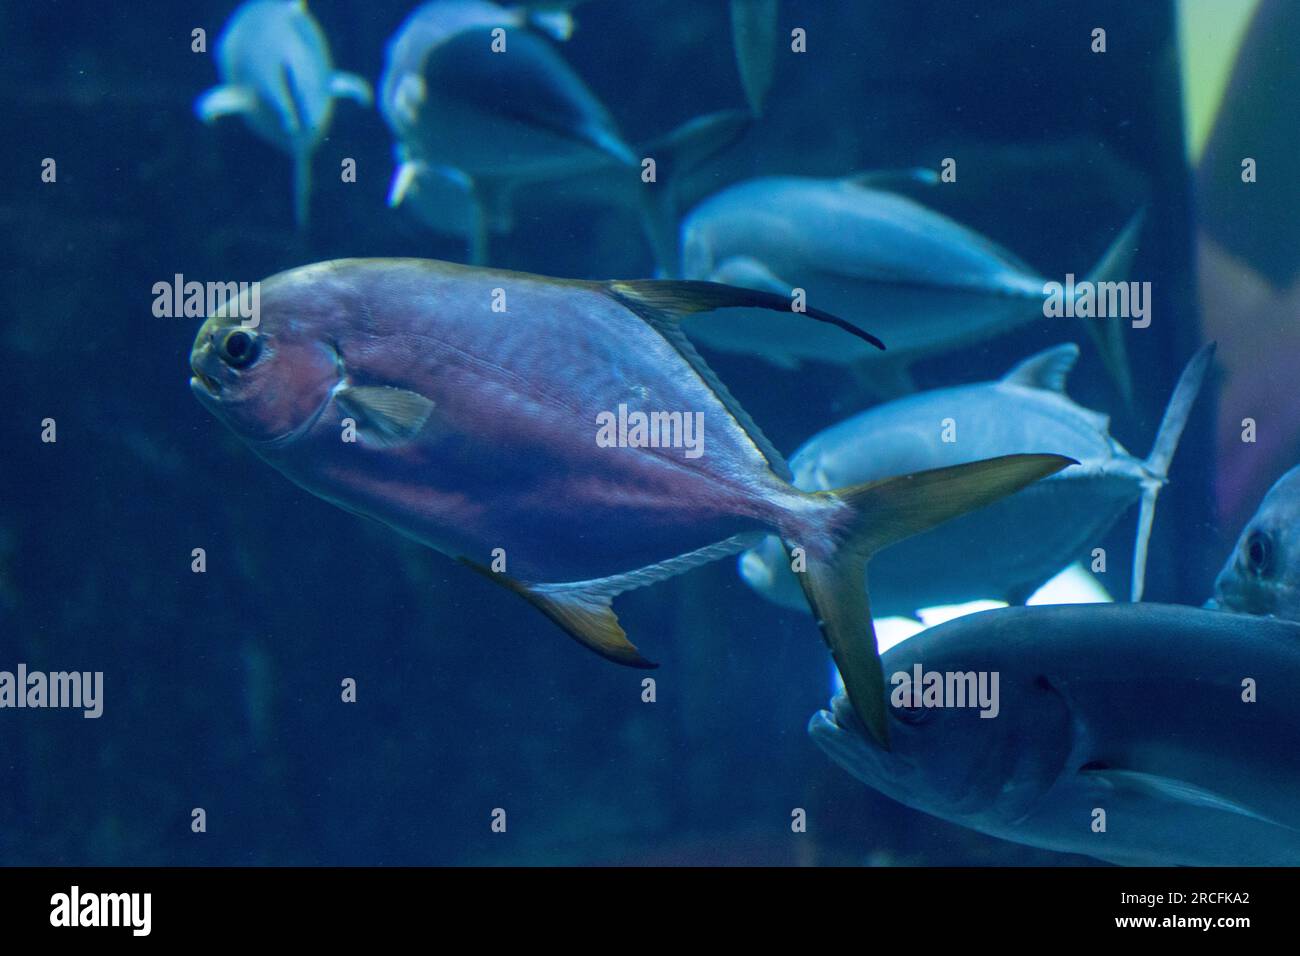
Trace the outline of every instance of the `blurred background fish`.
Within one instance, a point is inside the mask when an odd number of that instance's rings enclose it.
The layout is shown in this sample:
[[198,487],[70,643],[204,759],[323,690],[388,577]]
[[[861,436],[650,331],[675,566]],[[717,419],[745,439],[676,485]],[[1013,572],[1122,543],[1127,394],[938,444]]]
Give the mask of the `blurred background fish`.
[[1284,618],[1300,622],[1300,468],[1293,468],[1281,477],[1266,494],[1257,511],[1246,524],[1214,583],[1214,596],[1208,605],[1225,610]]
[[300,227],[307,224],[310,200],[312,153],[329,128],[335,99],[346,98],[369,107],[372,95],[368,82],[355,74],[333,70],[327,39],[302,0],[249,0],[234,13],[217,41],[217,58],[223,82],[202,95],[194,106],[199,118],[208,123],[227,115],[239,115],[261,137],[290,154],[294,160],[294,216]]
[[[1011,253],[956,222],[905,197],[872,186],[897,175],[870,173],[832,181],[780,176],[743,182],[711,197],[690,213],[682,227],[683,276],[725,282],[790,296],[801,288],[812,303],[874,329],[889,342],[888,354],[876,356],[772,319],[741,318],[691,325],[701,343],[714,348],[755,354],[778,366],[796,369],[803,360],[862,365],[863,382],[888,393],[913,390],[908,367],[919,358],[974,344],[1031,321],[1044,321],[1045,280]],[[1116,238],[1087,276],[1091,283],[1125,280],[1141,222],[1135,218]],[[1085,322],[1102,346],[1104,357],[1126,402],[1132,397],[1119,319]]]
[[[1065,393],[1066,378],[1080,354],[1077,345],[1065,344],[1023,360],[998,381],[931,391],[880,405],[811,437],[789,460],[796,487],[814,491],[1000,455],[1032,453],[1049,447],[1079,463],[1008,498],[890,547],[872,569],[872,604],[876,615],[912,616],[920,609],[992,598],[1020,604],[1067,565],[1088,554],[1119,517],[1135,503],[1141,503],[1132,558],[1131,600],[1141,600],[1156,497],[1167,480],[1170,463],[1214,352],[1206,345],[1189,363],[1169,403],[1154,449],[1145,460],[1135,458],[1109,435],[1109,417],[1074,404]],[[739,557],[740,576],[763,595],[787,607],[799,607],[800,588],[778,541],[768,538]]]

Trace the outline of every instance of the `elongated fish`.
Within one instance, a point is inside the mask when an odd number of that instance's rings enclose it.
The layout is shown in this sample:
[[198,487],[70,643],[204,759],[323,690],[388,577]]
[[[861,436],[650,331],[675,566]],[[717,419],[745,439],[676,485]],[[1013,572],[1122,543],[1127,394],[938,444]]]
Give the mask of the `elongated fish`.
[[369,107],[372,93],[367,82],[357,75],[333,70],[327,40],[302,0],[248,0],[233,14],[218,40],[218,61],[222,83],[203,94],[194,105],[197,115],[206,123],[228,115],[239,115],[259,136],[293,156],[295,164],[295,214],[298,225],[307,225],[311,177],[311,156],[330,125],[335,98],[346,98]]
[[[838,341],[817,328],[788,328],[764,316],[688,326],[688,331],[704,345],[716,350],[754,355],[780,367],[793,368],[805,361],[845,364],[867,363],[866,374],[886,394],[912,390],[907,366],[917,359],[981,341],[1043,317],[1045,279],[1009,251],[943,215],[901,195],[875,187],[898,179],[899,173],[873,173],[839,179],[819,179],[789,176],[756,178],[730,187],[699,204],[682,224],[682,275],[764,290],[789,297],[797,287],[806,291],[807,302],[878,331],[890,347],[887,356],[874,355],[860,343]],[[1131,386],[1118,319],[1086,321],[1126,402],[1131,399]],[[1141,223],[1137,216],[1116,239],[1089,276],[1090,282],[1117,281],[1125,276]]]
[[[1134,502],[1140,502],[1130,598],[1142,599],[1147,550],[1157,496],[1214,352],[1206,345],[1188,363],[1169,402],[1150,456],[1137,460],[1110,435],[1108,417],[1075,404],[1065,393],[1066,380],[1079,355],[1078,346],[1068,343],[1045,350],[1021,362],[998,381],[928,391],[869,409],[815,435],[789,459],[797,488],[814,491],[1045,447],[1081,463],[1014,495],[893,546],[871,571],[873,608],[878,615],[909,615],[921,608],[996,597],[1019,604],[1065,566],[1087,554]],[[782,542],[771,537],[740,556],[740,574],[756,591],[791,609],[805,607]]]
[[842,697],[810,719],[809,732],[818,745],[852,776],[901,803],[965,827],[1018,843],[1130,865],[1295,865],[1300,862],[1300,701],[1300,625],[1176,605],[1108,604],[1005,608],[973,614],[941,624],[896,645],[882,657],[892,696],[888,707],[893,749],[887,753],[866,737]]
[[[790,485],[788,467],[686,340],[677,323],[686,314],[736,306],[789,309],[782,298],[708,283],[645,281],[571,281],[415,259],[353,259],[314,264],[279,274],[262,283],[257,327],[218,315],[207,318],[191,353],[191,388],[200,401],[269,463],[308,491],[459,560],[530,602],[585,646],[621,664],[651,666],[626,637],[612,609],[613,597],[743,550],[766,532],[799,541],[808,554],[803,586],[866,726],[885,735],[881,679],[863,581],[869,554],[897,539],[1024,487],[1070,463],[1056,455],[1013,456],[828,492],[806,493]],[[815,319],[866,334],[820,311],[789,320]]]
[[1213,598],[1208,606],[1250,614],[1274,616],[1300,622],[1300,466],[1287,472],[1273,485],[1244,529],[1215,582]]

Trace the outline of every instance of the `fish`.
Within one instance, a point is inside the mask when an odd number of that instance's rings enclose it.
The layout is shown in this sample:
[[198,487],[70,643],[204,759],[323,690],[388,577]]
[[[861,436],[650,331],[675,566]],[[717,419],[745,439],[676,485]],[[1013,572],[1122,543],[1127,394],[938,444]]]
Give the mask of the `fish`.
[[[1109,434],[1109,417],[1076,404],[1065,392],[1067,378],[1080,355],[1078,345],[1066,342],[1028,357],[996,381],[931,390],[871,408],[820,432],[803,444],[788,461],[797,487],[810,492],[1033,449],[1049,449],[1077,460],[1079,464],[980,510],[894,545],[871,570],[873,608],[878,616],[908,616],[923,608],[987,599],[1021,603],[1056,573],[1089,551],[1133,503],[1140,502],[1130,594],[1132,601],[1142,600],[1145,566],[1157,495],[1166,482],[1171,461],[1214,354],[1214,344],[1203,346],[1188,363],[1172,394],[1149,457],[1136,458]],[[739,574],[754,590],[783,607],[799,609],[805,606],[781,542],[769,537],[739,557]],[[945,441],[945,422],[951,419],[954,441]]]
[[[256,325],[234,318],[248,312],[224,307],[204,320],[190,352],[191,390],[198,400],[261,458],[308,492],[460,561],[530,603],[584,646],[617,663],[653,667],[626,636],[611,605],[616,596],[735,554],[773,530],[806,552],[805,593],[866,725],[884,733],[883,689],[863,579],[869,555],[892,541],[1016,490],[1071,463],[1050,453],[1013,456],[810,494],[791,486],[784,461],[679,330],[682,315],[741,306],[789,310],[784,298],[715,284],[666,280],[578,281],[417,259],[342,259],[298,267],[261,282]],[[636,414],[667,416],[696,421],[699,455],[681,441],[651,441],[622,427]],[[827,313],[811,311],[790,321],[834,323],[858,338],[869,334]]]
[[755,116],[762,115],[765,100],[773,80],[777,33],[777,0],[732,0],[730,8],[734,51],[738,69],[749,107]]
[[237,114],[263,139],[294,157],[294,218],[301,229],[306,227],[309,215],[312,154],[329,127],[336,98],[350,100],[369,108],[373,94],[367,81],[358,75],[333,69],[327,39],[303,0],[250,0],[238,8],[223,29],[217,44],[218,64],[222,82],[197,98],[195,114],[205,123]]
[[[683,220],[681,276],[760,289],[791,297],[795,288],[804,289],[808,302],[879,332],[889,346],[888,355],[876,355],[859,343],[838,341],[819,328],[790,328],[767,317],[737,317],[728,322],[688,323],[688,330],[705,348],[757,357],[780,368],[797,369],[805,361],[855,366],[879,394],[890,397],[915,391],[908,368],[916,360],[971,345],[1044,317],[1045,280],[1015,255],[957,222],[883,186],[909,181],[936,182],[933,170],[874,171],[833,179],[792,176],[759,177],[733,185],[704,200]],[[1086,323],[1123,398],[1131,403],[1132,384],[1118,318]],[[1143,219],[1140,212],[1122,230],[1088,277],[1091,282],[1119,281],[1126,275]]]
[[[575,175],[614,162],[637,176],[637,157],[624,141],[608,111],[548,41],[533,28],[562,41],[570,35],[573,23],[567,10],[506,7],[484,0],[431,0],[411,13],[388,43],[380,91],[380,111],[396,139],[397,165],[389,191],[389,206],[399,207],[412,187],[434,191],[433,196],[449,206],[447,229],[470,238],[472,262],[485,262],[487,234],[508,203],[509,193],[522,185]],[[493,52],[494,30],[503,30],[504,52]]]
[[1214,595],[1207,606],[1240,613],[1269,616],[1300,622],[1300,465],[1285,473],[1270,489],[1263,499],[1257,511],[1244,528],[1214,584]]
[[[868,738],[841,696],[811,718],[807,732],[832,760],[861,782],[916,810],[1004,840],[1124,865],[1294,865],[1300,862],[1300,720],[1294,689],[1300,679],[1300,624],[1191,607],[1156,604],[1096,604],[1000,608],[960,617],[921,632],[886,651],[882,663],[892,685],[889,711],[893,748],[887,753]],[[972,700],[970,689],[982,679],[996,708]],[[919,700],[913,694],[918,677],[934,693]]]
[[[467,240],[471,264],[486,264],[491,235],[511,231],[517,201],[535,198],[551,204],[592,200],[633,209],[639,217],[661,275],[675,275],[678,259],[678,181],[703,162],[738,140],[753,119],[741,110],[725,110],[697,117],[635,149],[626,143],[606,108],[541,33],[563,41],[573,30],[567,9],[501,6],[482,0],[435,0],[416,9],[389,43],[380,96],[381,111],[396,140],[396,167],[387,197],[391,208],[409,208],[423,224],[442,234]],[[492,53],[490,30],[506,29],[504,54]],[[656,161],[654,182],[642,182],[642,162],[648,157]],[[545,182],[545,190],[527,188]]]

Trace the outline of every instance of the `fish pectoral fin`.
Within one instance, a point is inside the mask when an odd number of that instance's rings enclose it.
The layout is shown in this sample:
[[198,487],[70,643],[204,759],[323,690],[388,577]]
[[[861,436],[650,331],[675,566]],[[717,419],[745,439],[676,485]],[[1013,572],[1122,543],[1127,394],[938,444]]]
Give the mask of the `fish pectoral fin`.
[[350,99],[363,106],[369,107],[373,100],[372,90],[368,81],[356,74],[343,71],[337,71],[332,74],[329,87],[331,95],[338,98]]
[[408,442],[421,432],[435,407],[433,401],[412,391],[386,386],[360,386],[344,385],[336,391],[335,398],[341,410],[356,421],[357,431],[368,443],[381,447],[393,447]]
[[606,590],[566,586],[528,585],[462,557],[460,562],[525,599],[549,618],[574,639],[599,655],[617,663],[640,668],[656,668],[657,664],[646,659],[628,639],[612,608],[613,592]]
[[1184,806],[1191,806],[1244,816],[1273,826],[1294,829],[1262,815],[1237,802],[1199,786],[1182,780],[1143,772],[1111,768],[1085,768],[1079,771],[1081,776],[1102,782],[1116,790],[1127,791],[1172,802]]
[[224,116],[251,113],[256,109],[257,99],[255,92],[248,87],[229,85],[219,85],[208,90],[199,97],[195,104],[196,115],[206,124]]

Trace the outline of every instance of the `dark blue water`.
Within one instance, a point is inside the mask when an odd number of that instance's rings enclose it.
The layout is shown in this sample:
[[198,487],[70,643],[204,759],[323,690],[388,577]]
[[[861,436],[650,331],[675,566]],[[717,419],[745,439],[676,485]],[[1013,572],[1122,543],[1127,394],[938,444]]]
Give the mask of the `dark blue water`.
[[[995,841],[902,808],[852,781],[807,740],[805,722],[829,697],[828,658],[810,617],[774,608],[746,589],[729,560],[620,599],[620,620],[660,667],[655,704],[641,701],[641,674],[589,655],[529,608],[454,563],[316,499],[267,468],[190,397],[187,362],[196,321],[152,316],[153,284],[173,277],[257,279],[294,265],[341,256],[419,256],[463,260],[465,247],[386,207],[392,137],[377,112],[342,103],[317,154],[311,228],[302,235],[293,226],[290,161],[235,120],[204,127],[192,113],[194,99],[217,80],[213,55],[190,52],[191,29],[207,28],[210,48],[233,3],[39,3],[0,5],[5,170],[0,213],[6,243],[0,345],[6,390],[0,472],[0,666],[104,671],[105,713],[0,710],[0,862],[34,864],[856,863],[1084,862]],[[780,57],[767,115],[705,171],[703,191],[766,172],[826,175],[960,160],[959,181],[927,194],[927,201],[1054,275],[1095,258],[1136,207],[1146,204],[1148,224],[1135,272],[1154,282],[1161,321],[1132,338],[1137,411],[1124,415],[1095,353],[1086,350],[1070,391],[1083,405],[1112,411],[1116,436],[1144,457],[1176,374],[1200,340],[1194,296],[1191,180],[1185,164],[1171,4],[829,2],[782,5],[779,35],[804,26],[810,52]],[[591,0],[563,54],[636,143],[701,113],[743,106],[724,2]],[[1176,480],[1162,495],[1148,578],[1150,599],[1200,603],[1236,530],[1213,520],[1213,394],[1201,402],[1180,448]],[[648,277],[654,267],[635,218],[620,209],[531,210],[491,246],[493,265],[568,277]],[[867,403],[853,377],[834,371],[787,373],[738,357],[714,356],[713,367],[781,450]],[[312,0],[338,66],[378,82],[384,46],[412,4]],[[1046,322],[919,367],[923,386],[990,378],[1061,335]],[[1085,38],[1097,22],[1108,26],[1112,52],[1091,55]],[[1132,514],[1104,542],[1119,555],[1131,548]],[[340,157],[357,159],[357,183],[339,182]],[[791,833],[792,808],[808,810],[808,833]],[[57,159],[57,183],[41,183],[42,158]],[[57,420],[57,443],[40,442],[42,419]],[[490,831],[493,808],[508,811],[507,833]],[[206,549],[207,573],[191,573],[191,550]],[[343,679],[356,679],[357,702],[340,701]],[[191,831],[193,809],[206,810],[207,832]]]

